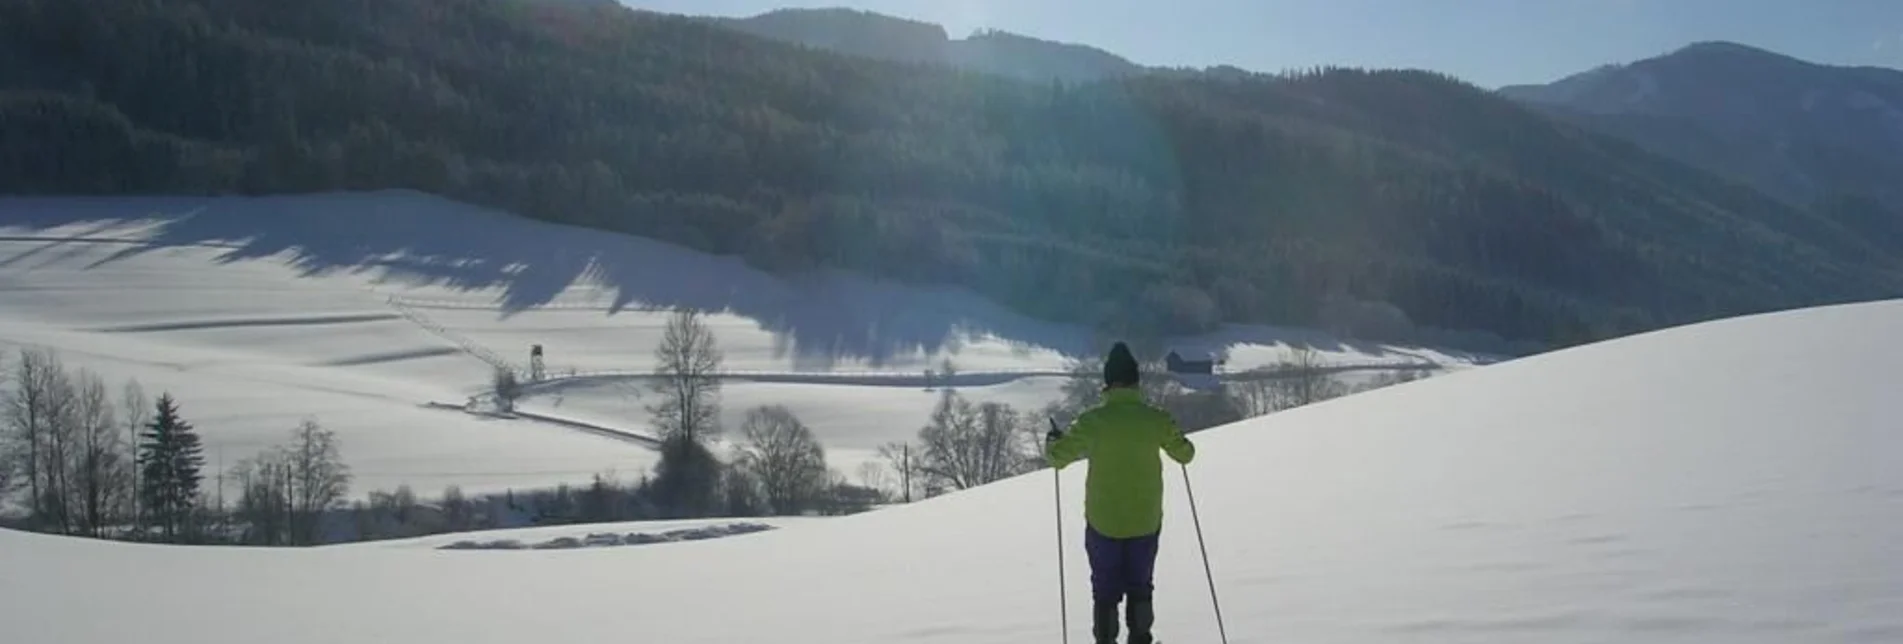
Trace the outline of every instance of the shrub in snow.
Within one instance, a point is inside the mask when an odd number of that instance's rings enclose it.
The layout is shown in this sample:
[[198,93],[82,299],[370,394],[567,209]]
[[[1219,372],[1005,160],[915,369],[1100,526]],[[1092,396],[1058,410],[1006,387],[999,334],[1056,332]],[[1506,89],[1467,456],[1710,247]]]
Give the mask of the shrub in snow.
[[673,531],[667,534],[677,540],[703,540],[722,536],[716,528],[701,528],[699,529],[685,529]]
[[730,534],[742,534],[765,531],[773,529],[773,526],[760,523],[738,523],[736,524],[730,524],[728,527]]
[[613,546],[622,545],[623,541],[622,536],[614,533],[594,533],[586,536],[584,543],[590,547]]
[[534,549],[573,549],[583,547],[582,542],[574,537],[560,537],[535,545]]
[[494,540],[486,542],[480,542],[468,540],[463,540],[442,547],[439,549],[452,550],[517,550],[526,549],[523,544],[515,540]]
[[629,546],[702,540],[772,530],[775,526],[754,522],[742,522],[672,530],[661,533],[590,533],[583,537],[558,537],[529,547],[516,540],[496,540],[484,543],[468,540],[459,541],[438,548],[448,550],[482,550],[565,549]]

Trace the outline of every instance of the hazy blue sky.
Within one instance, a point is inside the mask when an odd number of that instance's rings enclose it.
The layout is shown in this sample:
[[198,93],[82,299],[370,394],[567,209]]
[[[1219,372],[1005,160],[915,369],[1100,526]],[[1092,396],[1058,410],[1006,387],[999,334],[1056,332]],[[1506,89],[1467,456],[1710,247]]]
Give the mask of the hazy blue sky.
[[1225,63],[1262,72],[1327,64],[1375,67],[1421,67],[1446,72],[1484,86],[1547,81],[1608,62],[1626,62],[1661,54],[1698,40],[1731,40],[1818,62],[1903,68],[1903,0],[831,0],[623,0],[626,4],[658,11],[714,15],[749,15],[781,7],[848,6],[942,24],[954,38],[980,28],[995,28],[1049,39],[1095,45],[1143,64],[1200,66]]

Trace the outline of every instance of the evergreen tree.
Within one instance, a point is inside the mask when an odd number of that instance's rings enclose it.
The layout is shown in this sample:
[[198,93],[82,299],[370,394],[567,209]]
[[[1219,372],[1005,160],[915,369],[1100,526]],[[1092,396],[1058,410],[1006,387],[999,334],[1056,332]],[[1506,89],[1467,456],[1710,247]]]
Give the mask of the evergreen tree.
[[202,443],[193,426],[179,415],[178,406],[168,392],[156,401],[156,415],[147,425],[140,448],[140,461],[143,465],[144,486],[141,491],[150,514],[159,524],[168,540],[173,539],[188,528],[188,520],[196,506],[204,461]]

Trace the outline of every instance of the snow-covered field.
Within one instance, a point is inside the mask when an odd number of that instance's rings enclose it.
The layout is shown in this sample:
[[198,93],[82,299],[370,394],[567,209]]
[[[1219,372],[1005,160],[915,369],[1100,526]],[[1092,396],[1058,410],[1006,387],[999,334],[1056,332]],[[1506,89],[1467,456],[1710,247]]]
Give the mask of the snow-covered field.
[[[522,408],[637,433],[649,431],[634,374],[649,372],[669,306],[705,309],[734,378],[724,387],[723,418],[730,429],[755,405],[786,404],[829,446],[831,462],[849,477],[880,443],[911,438],[926,419],[935,397],[914,379],[946,358],[973,379],[959,390],[971,399],[1038,408],[1057,394],[1065,354],[1092,349],[1079,329],[1029,320],[966,292],[905,287],[837,273],[782,279],[747,268],[738,261],[638,238],[552,225],[411,192],[257,198],[0,199],[0,351],[40,345],[57,349],[68,364],[101,372],[111,386],[135,377],[153,394],[170,390],[206,438],[213,471],[281,440],[307,416],[337,431],[355,478],[353,496],[406,483],[428,496],[456,483],[471,493],[587,481],[593,473],[613,471],[626,480],[651,467],[656,455],[646,446],[548,423],[478,417],[425,404],[460,405],[485,388],[493,360],[526,367],[531,345],[543,344],[550,374],[588,376],[537,387]],[[1185,339],[1185,347],[1229,347],[1234,369],[1272,361],[1290,349],[1279,338],[1315,343],[1339,363],[1414,362],[1426,357],[1459,368],[1472,358],[1400,348],[1346,345],[1317,334],[1239,327],[1208,338]]]
[[[1559,644],[1609,642],[1886,644],[1903,640],[1903,438],[1892,367],[1903,359],[1903,301],[1795,311],[1689,326],[1543,355],[1338,399],[1197,434],[1199,457],[1189,468],[1229,639],[1234,644],[1448,642]],[[0,532],[0,624],[10,642],[311,643],[731,642],[1016,644],[1059,641],[1057,543],[1063,544],[1071,642],[1088,640],[1087,566],[1081,552],[1082,466],[1062,473],[1064,534],[1054,537],[1052,476],[1049,470],[918,503],[741,536],[652,547],[471,552],[377,547],[286,549],[164,547]],[[1158,630],[1165,642],[1220,642],[1182,475],[1167,471],[1168,510],[1158,574]],[[138,580],[164,580],[164,593]]]

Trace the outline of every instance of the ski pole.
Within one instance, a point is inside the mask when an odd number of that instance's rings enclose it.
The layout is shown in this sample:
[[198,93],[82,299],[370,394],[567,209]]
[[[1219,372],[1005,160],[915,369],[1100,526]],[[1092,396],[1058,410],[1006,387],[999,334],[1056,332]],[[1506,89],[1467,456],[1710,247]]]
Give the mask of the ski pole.
[[[1068,638],[1067,595],[1064,582],[1064,550],[1062,520],[1063,507],[1061,500],[1061,474],[1059,468],[1053,466],[1054,494],[1056,505],[1056,519],[1058,575],[1060,600],[1060,625],[1062,630],[1061,634],[1063,643],[1068,644]],[[1047,417],[1053,432],[1058,431],[1054,418]]]
[[1179,464],[1182,468],[1185,488],[1189,501],[1196,530],[1199,548],[1201,551],[1216,620],[1222,644],[1228,644],[1218,599],[1201,526],[1186,464]]

